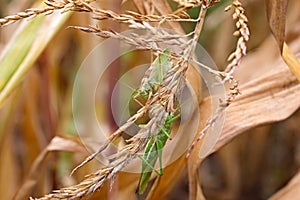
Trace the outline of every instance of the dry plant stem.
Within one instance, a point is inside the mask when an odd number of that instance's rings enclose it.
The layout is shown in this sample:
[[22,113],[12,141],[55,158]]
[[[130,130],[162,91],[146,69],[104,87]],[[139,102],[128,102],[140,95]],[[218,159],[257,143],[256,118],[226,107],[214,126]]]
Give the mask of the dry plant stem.
[[95,158],[96,156],[107,148],[109,144],[119,137],[122,133],[138,119],[145,115],[147,111],[146,107],[142,107],[141,109],[137,111],[137,113],[127,120],[127,122],[119,128],[114,133],[110,135],[105,143],[106,144],[101,145],[101,146],[96,152],[92,154],[83,161],[82,163],[72,170],[71,175],[76,171],[87,163]]
[[18,14],[8,16],[3,18],[0,18],[0,26],[5,26],[20,20],[29,18],[33,18],[39,15],[43,14],[48,15],[52,14],[55,10],[64,10],[61,12],[65,12],[75,10],[79,8],[83,11],[87,11],[90,10],[86,8],[89,8],[88,4],[96,0],[84,0],[82,1],[78,0],[76,1],[70,0],[58,2],[51,0],[47,0],[49,1],[45,1],[46,7],[44,8],[34,8],[26,9],[25,11],[17,13]]
[[232,16],[235,21],[236,19],[236,26],[237,30],[235,31],[233,35],[238,37],[237,46],[236,44],[236,49],[233,53],[229,55],[228,60],[230,62],[227,66],[225,70],[226,75],[223,80],[223,84],[227,81],[229,81],[232,85],[230,89],[230,93],[227,97],[226,102],[223,103],[224,107],[228,107],[235,97],[240,94],[240,92],[238,88],[238,81],[237,81],[233,78],[233,74],[240,64],[243,56],[245,56],[247,52],[247,48],[246,44],[249,39],[250,33],[248,26],[248,20],[245,14],[245,10],[239,0],[233,0],[232,5],[231,5],[224,9],[227,11],[233,7],[234,7],[234,12]]
[[108,10],[104,10],[96,8],[90,5],[90,3],[96,0],[75,0],[59,1],[49,0],[45,1],[46,7],[44,8],[31,8],[19,13],[2,18],[0,18],[0,26],[5,26],[20,20],[24,19],[33,18],[39,15],[43,14],[48,15],[52,14],[56,10],[62,10],[62,13],[72,11],[93,13],[95,15],[94,18],[100,20],[108,19],[112,19],[118,22],[123,23],[131,23],[132,21],[145,22],[145,21],[150,22],[178,21],[183,21],[193,22],[193,20],[187,17],[189,16],[185,14],[185,18],[176,14],[171,14],[162,16],[158,15],[142,15],[136,12],[128,11],[128,14],[118,14],[112,11]]
[[189,53],[189,57],[190,56],[188,60],[189,60],[193,52],[195,51],[196,45],[198,41],[203,27],[204,21],[208,7],[203,5],[202,4],[199,15],[198,22],[195,28],[193,40],[191,47],[191,49]]
[[[113,166],[101,169],[93,174],[90,174],[86,177],[87,178],[77,185],[66,188],[63,188],[41,198],[36,198],[41,200],[60,199],[75,199],[85,197],[87,197],[93,194],[96,190],[100,189],[105,181],[109,179],[113,179],[114,175],[125,166],[133,159],[135,158],[137,154],[141,149],[137,148],[133,149],[131,149],[130,153],[124,158],[116,161]],[[138,146],[142,146],[144,145],[140,145]]]
[[206,125],[200,133],[198,137],[192,144],[189,148],[186,155],[187,159],[190,156],[191,152],[195,146],[205,135],[209,129],[221,115],[225,110],[240,93],[238,87],[238,83],[233,77],[234,72],[240,64],[243,56],[246,55],[246,49],[247,51],[246,43],[249,39],[250,32],[247,24],[248,20],[244,13],[245,11],[241,3],[237,0],[233,0],[232,4],[225,9],[226,12],[233,6],[235,9],[233,15],[233,19],[237,21],[236,24],[237,31],[234,34],[234,36],[239,36],[236,49],[233,53],[229,55],[228,60],[230,62],[227,66],[224,73],[213,73],[224,77],[221,83],[223,84],[229,81],[232,85],[229,93],[226,98],[226,101],[221,103],[216,112],[213,118],[208,119]]
[[234,36],[237,36],[238,38],[236,49],[233,53],[230,54],[227,60],[230,62],[227,66],[225,70],[227,74],[223,82],[225,82],[229,80],[232,76],[234,72],[240,64],[243,56],[246,55],[246,49],[247,51],[246,43],[249,39],[250,32],[247,24],[248,20],[244,13],[246,12],[242,6],[242,4],[238,1],[240,0],[233,0],[233,4],[224,9],[226,11],[230,10],[233,6],[234,8],[234,12],[232,16],[235,21],[236,19],[236,24],[235,24],[237,29],[234,33]]
[[[173,36],[166,32],[162,30],[158,30],[153,27],[151,28],[151,34],[149,35],[140,35],[134,34],[126,35],[113,31],[102,30],[96,27],[88,27],[90,28],[84,27],[72,26],[69,28],[73,28],[89,33],[93,33],[100,37],[107,38],[113,38],[121,40],[126,43],[134,46],[138,49],[143,50],[150,50],[156,53],[161,54],[163,53],[163,49],[159,47],[157,43],[167,41],[169,41],[164,44],[172,45],[179,49],[188,49],[192,41],[187,42],[183,39],[191,34],[183,35],[185,36],[175,35]],[[182,52],[172,52],[172,59],[178,59],[182,57]],[[140,29],[142,28],[148,30],[150,29],[145,27],[149,25],[145,25],[147,23],[144,23],[144,27],[142,24],[137,25]]]
[[202,5],[200,11],[199,16],[197,20],[197,24],[194,32],[194,36],[191,43],[190,44],[189,48],[185,51],[182,57],[181,61],[177,62],[179,63],[169,71],[164,79],[162,86],[162,88],[159,96],[155,96],[152,100],[152,102],[157,102],[159,97],[163,103],[164,106],[167,106],[167,111],[172,112],[174,109],[174,104],[173,106],[174,100],[176,95],[178,95],[183,86],[185,74],[187,70],[188,66],[188,63],[193,54],[203,26],[206,12],[208,7],[204,5]]
[[235,97],[239,95],[240,93],[238,86],[238,82],[235,79],[231,78],[230,77],[229,81],[232,85],[232,86],[229,93],[226,97],[226,101],[222,103],[221,104],[217,109],[216,112],[213,117],[208,119],[204,128],[203,128],[199,134],[199,135],[196,140],[193,141],[187,152],[186,158],[188,158],[191,154],[192,151],[198,142],[200,142],[202,138],[206,135],[209,130],[209,128],[213,126],[216,121],[221,117],[223,112],[225,112],[226,108],[234,101]]
[[[89,175],[82,182],[77,185],[55,191],[51,194],[45,196],[39,199],[47,200],[45,199],[74,199],[79,198],[93,194],[96,190],[100,189],[103,184],[106,180],[112,180],[117,172],[124,168],[128,163],[134,159],[137,155],[145,146],[147,142],[148,138],[152,132],[157,132],[159,129],[159,122],[165,120],[166,114],[162,106],[158,104],[154,104],[150,109],[149,115],[153,117],[152,118],[145,128],[140,130],[140,132],[134,137],[130,139],[131,143],[127,145],[112,157],[111,158],[110,164],[108,167],[101,169],[95,173]],[[141,138],[140,135],[148,135]]]

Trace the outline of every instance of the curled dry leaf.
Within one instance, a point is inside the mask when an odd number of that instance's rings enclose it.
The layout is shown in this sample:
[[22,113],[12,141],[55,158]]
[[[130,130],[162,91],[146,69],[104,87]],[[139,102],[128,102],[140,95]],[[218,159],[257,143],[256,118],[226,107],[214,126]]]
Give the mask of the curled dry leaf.
[[[262,124],[271,123],[283,120],[287,118],[299,108],[300,104],[300,86],[295,76],[281,63],[282,68],[272,71],[265,75],[242,86],[243,95],[238,98],[226,112],[226,120],[222,135],[217,144],[216,150],[228,142],[237,135],[249,129]],[[243,110],[242,113],[239,111]]]
[[57,136],[51,140],[51,141],[45,149],[41,152],[32,165],[28,175],[14,197],[15,200],[19,200],[28,199],[34,187],[39,179],[40,174],[40,170],[38,169],[42,169],[45,163],[47,156],[50,152],[61,151],[66,152],[70,152],[87,154],[87,152],[83,144],[80,143],[78,139],[74,138],[65,138]]
[[300,81],[300,64],[299,60],[298,60],[285,42],[285,34],[286,14],[287,10],[288,0],[268,0],[266,1],[267,5],[267,13],[269,24],[271,31],[275,38],[277,42],[282,55],[283,59],[290,68],[293,73],[295,74],[299,81]]
[[268,16],[269,25],[272,32],[278,43],[278,45],[281,51],[283,50],[283,46],[285,39],[285,31],[286,15],[288,0],[266,0],[267,18]]
[[[253,80],[241,85],[240,88],[242,92],[242,95],[238,97],[226,111],[226,118],[222,134],[217,143],[213,151],[216,151],[229,142],[238,135],[250,129],[260,125],[280,121],[285,119],[295,112],[300,107],[300,85],[298,82],[296,77],[285,67],[284,63],[277,63],[273,63],[273,70],[261,75]],[[199,184],[197,174],[198,168],[202,161],[199,157],[198,153],[201,147],[201,142],[195,148],[189,159],[190,194],[190,198],[196,197]],[[203,111],[208,108],[210,108],[210,99],[205,99],[203,103],[200,106],[200,110]],[[208,110],[200,115],[203,116],[207,116],[206,112],[211,112]],[[199,132],[202,130],[200,126]],[[252,65],[247,67],[252,67]]]

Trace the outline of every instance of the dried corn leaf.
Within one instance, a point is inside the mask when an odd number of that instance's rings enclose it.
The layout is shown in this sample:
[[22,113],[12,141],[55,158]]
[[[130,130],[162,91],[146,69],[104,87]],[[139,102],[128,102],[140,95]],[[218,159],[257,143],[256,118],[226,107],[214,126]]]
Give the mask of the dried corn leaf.
[[299,61],[292,52],[289,48],[287,44],[285,42],[285,30],[286,14],[287,10],[288,0],[268,0],[266,1],[267,5],[267,13],[270,29],[276,40],[280,49],[282,56],[283,59],[290,68],[292,72],[296,75],[299,81],[300,79],[300,63]]
[[243,132],[259,125],[280,121],[285,119],[295,112],[300,107],[300,85],[295,77],[283,64],[280,68],[270,72],[257,79],[245,84],[241,87],[241,91],[243,91],[243,95],[238,98],[227,111],[225,124],[221,138],[219,140],[215,149],[216,150],[230,141],[234,137]]
[[186,160],[184,156],[182,156],[182,157],[164,169],[164,175],[160,177],[158,177],[159,179],[157,183],[151,189],[146,199],[148,200],[165,199],[167,195],[174,186],[180,179],[184,169],[185,169],[186,164]]
[[[226,119],[222,134],[217,143],[213,151],[217,150],[229,142],[238,135],[250,129],[260,125],[280,121],[285,119],[295,112],[300,107],[300,85],[294,75],[281,63],[279,67],[274,65],[274,70],[262,75],[256,79],[242,85],[241,86],[242,95],[233,102],[226,112]],[[198,168],[202,160],[199,158],[198,153],[201,147],[201,142],[195,148],[189,159],[189,170],[190,186],[190,197],[196,197],[199,183],[197,173]],[[200,108],[201,111],[205,111],[205,109],[210,108],[210,99],[205,99]],[[202,120],[206,120],[207,115],[205,115],[206,112],[201,113]],[[201,130],[200,126],[199,133]]]
[[59,13],[54,13],[51,15],[46,17],[44,16],[38,16],[32,20],[28,22],[24,22],[19,27],[15,34],[9,42],[0,59],[0,106],[2,106],[4,102],[11,93],[18,85],[22,80],[26,73],[54,36],[68,18],[70,15],[70,13],[63,14]]
[[282,57],[286,63],[289,67],[290,69],[295,75],[298,79],[300,82],[300,63],[299,61],[294,54],[290,49],[286,43],[284,43],[283,48]]
[[285,39],[285,30],[286,14],[288,2],[288,0],[266,0],[267,15],[269,23],[270,28],[274,36],[278,43],[278,45],[281,51],[283,50],[283,46]]
[[21,28],[18,30],[16,35],[12,38],[11,42],[7,45],[8,47],[1,58],[0,67],[1,65],[0,72],[0,90],[2,91],[9,81],[9,78],[13,75],[28,53],[38,31],[38,29],[44,17],[43,16],[39,16],[27,24],[25,28]]

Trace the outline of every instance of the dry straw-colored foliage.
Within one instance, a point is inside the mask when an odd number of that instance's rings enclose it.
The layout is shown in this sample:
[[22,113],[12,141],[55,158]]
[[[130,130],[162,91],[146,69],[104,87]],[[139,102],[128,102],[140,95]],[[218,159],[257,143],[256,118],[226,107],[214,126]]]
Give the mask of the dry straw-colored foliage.
[[[170,60],[173,62],[171,68],[158,86],[159,90],[149,94],[145,104],[122,125],[112,132],[105,143],[98,146],[98,150],[89,156],[70,173],[78,172],[97,156],[108,148],[110,144],[123,140],[122,133],[132,126],[137,120],[148,114],[150,119],[146,124],[115,153],[109,156],[106,167],[96,166],[97,170],[86,172],[83,180],[70,186],[62,187],[40,197],[31,197],[31,199],[60,199],[103,198],[101,191],[109,190],[113,195],[116,182],[120,181],[122,175],[120,171],[135,159],[139,153],[144,151],[153,133],[158,133],[170,113],[177,112],[176,97],[181,93],[186,79],[197,79],[192,76],[192,63],[199,62],[194,59],[194,51],[205,27],[204,23],[208,9],[212,9],[221,2],[214,0],[175,0],[171,3],[176,3],[177,7],[172,9],[167,1],[150,0],[146,1],[139,0],[123,1],[122,4],[132,3],[138,11],[128,10],[124,13],[102,8],[95,0],[68,0],[62,1],[48,0],[39,8],[32,8],[0,19],[0,28],[22,20],[34,19],[41,15],[65,15],[69,13],[87,13],[97,25],[77,25],[69,26],[67,31],[78,30],[86,33],[91,37],[95,35],[101,38],[113,38],[118,39],[133,46],[139,50],[151,50],[156,56],[162,54],[166,45],[171,48]],[[240,84],[238,80],[245,80],[246,75],[242,73],[248,61],[256,55],[251,55],[242,63],[242,58],[247,54],[247,45],[250,35],[245,9],[239,0],[232,0],[225,9],[226,13],[232,10],[232,19],[236,25],[233,34],[237,39],[234,52],[230,53],[222,71],[212,70],[206,66],[202,66],[203,70],[207,70],[223,83],[229,86],[226,98],[217,109],[217,115],[211,118],[211,97],[207,97],[199,103],[200,117],[191,120],[199,122],[198,133],[188,150],[174,163],[164,169],[165,175],[161,177],[157,177],[147,194],[147,199],[164,199],[180,178],[179,174],[187,167],[189,180],[189,199],[204,199],[200,185],[198,170],[204,158],[199,158],[199,152],[208,131],[225,111],[227,117],[222,134],[215,147],[210,153],[219,149],[243,132],[259,125],[282,120],[288,117],[299,108],[299,85],[297,79],[299,79],[299,62],[286,44],[284,39],[285,31],[284,27],[286,16],[286,1],[268,1],[268,17],[272,32],[275,36],[284,59],[293,73],[286,68],[283,63],[275,64],[273,60],[265,61],[265,66],[273,65],[273,71],[258,74],[254,79]],[[51,116],[51,111],[48,110],[49,129],[53,131],[53,138],[34,162],[28,176],[16,194],[14,199],[23,199],[32,196],[32,190],[37,184],[38,175],[37,170],[42,166],[49,152],[61,151],[76,152],[86,155],[83,145],[77,138],[59,137],[55,131]],[[107,21],[113,21],[119,27],[123,26],[127,30],[140,30],[150,34],[143,35],[125,34],[110,27],[106,28],[101,26]],[[9,87],[0,102],[5,101],[8,95],[12,94],[17,85],[28,70],[27,66],[17,80],[12,79],[14,87]],[[130,198],[134,198],[134,191],[137,186],[137,177],[132,178],[133,187],[121,190],[119,195],[131,194]],[[183,34],[180,23],[195,23],[194,29],[188,33]],[[282,199],[283,193],[290,188],[295,191],[294,183],[296,178],[288,186],[272,198],[275,199]],[[192,19],[188,13],[192,9],[199,8],[198,18]],[[29,104],[24,107],[33,108],[36,101],[27,96]],[[171,26],[179,34],[169,33],[162,28]],[[1,76],[0,83],[9,80],[11,76],[7,77]],[[36,122],[32,121],[30,127],[36,131]],[[282,21],[278,22],[275,16],[279,13]],[[148,78],[146,73],[141,82],[142,84]],[[9,98],[10,105],[18,104]],[[28,116],[35,116],[29,108]],[[7,86],[3,84],[2,93]],[[259,59],[253,66],[259,65]],[[111,200],[115,197],[108,195]],[[38,80],[34,76],[31,80]],[[256,52],[257,55],[264,52]],[[46,47],[41,47],[41,51]]]

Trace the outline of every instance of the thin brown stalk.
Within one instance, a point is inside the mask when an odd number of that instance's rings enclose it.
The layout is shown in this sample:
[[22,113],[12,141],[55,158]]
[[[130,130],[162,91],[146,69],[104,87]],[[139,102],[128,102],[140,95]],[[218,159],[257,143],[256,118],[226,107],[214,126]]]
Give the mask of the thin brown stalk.
[[246,55],[247,48],[246,43],[249,39],[250,32],[247,24],[248,20],[244,13],[245,11],[241,3],[237,0],[233,0],[232,4],[225,9],[226,12],[233,7],[235,8],[233,15],[233,19],[237,21],[236,24],[237,31],[233,34],[239,37],[237,42],[236,49],[233,53],[229,55],[228,60],[230,62],[227,66],[224,73],[217,73],[213,71],[211,72],[214,74],[223,76],[223,84],[228,81],[232,85],[224,103],[222,101],[216,112],[215,116],[211,118],[207,121],[205,126],[199,134],[196,140],[192,143],[187,152],[186,158],[187,157],[191,156],[191,152],[199,141],[204,137],[206,133],[209,129],[221,115],[225,110],[240,93],[238,86],[238,82],[233,78],[233,74],[240,64],[243,56]]
[[13,15],[7,16],[3,18],[0,18],[0,26],[5,26],[20,20],[24,19],[33,18],[39,15],[43,14],[48,15],[52,14],[55,10],[62,10],[62,12],[65,12],[74,10],[77,8],[81,8],[83,12],[83,10],[87,11],[89,10],[87,5],[94,0],[90,0],[78,1],[80,0],[74,1],[70,0],[65,2],[65,1],[58,2],[51,0],[47,0],[49,1],[45,1],[46,6],[43,8],[31,8]]

